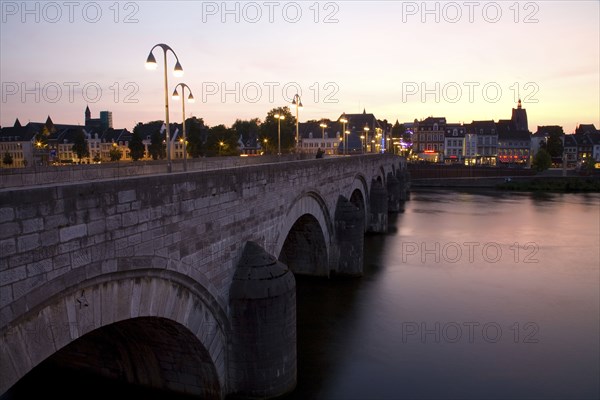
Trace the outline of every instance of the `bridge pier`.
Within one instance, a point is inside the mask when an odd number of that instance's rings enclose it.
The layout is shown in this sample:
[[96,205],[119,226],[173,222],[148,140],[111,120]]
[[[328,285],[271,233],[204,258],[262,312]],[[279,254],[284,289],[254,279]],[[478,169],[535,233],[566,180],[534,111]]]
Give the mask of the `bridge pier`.
[[410,175],[406,168],[397,170],[397,177],[401,189],[400,194],[400,198],[402,203],[410,199]]
[[367,229],[368,232],[377,233],[386,233],[388,226],[388,193],[386,189],[379,180],[372,180],[369,202],[369,223]]
[[339,196],[336,207],[335,218],[335,245],[332,249],[332,272],[339,275],[356,276],[362,275],[363,271],[364,235],[364,213],[347,199],[343,196]]
[[388,212],[393,213],[397,213],[403,210],[402,204],[402,187],[400,181],[396,178],[395,173],[389,172],[387,176],[388,207]]
[[256,243],[247,241],[234,276],[230,292],[230,306],[232,333],[231,341],[230,378],[232,392],[236,397],[247,398],[267,398],[279,396],[292,391],[295,387],[297,379],[296,354],[296,293],[294,277],[290,270]]

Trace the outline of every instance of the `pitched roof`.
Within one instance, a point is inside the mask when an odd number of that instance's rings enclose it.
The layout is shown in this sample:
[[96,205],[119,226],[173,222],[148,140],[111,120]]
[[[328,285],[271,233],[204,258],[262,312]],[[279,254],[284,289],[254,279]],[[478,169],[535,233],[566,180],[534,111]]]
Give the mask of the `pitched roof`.
[[576,135],[569,134],[564,136],[564,147],[577,147],[577,140]]
[[489,135],[495,134],[496,130],[496,124],[492,119],[487,121],[474,121],[467,126],[467,132],[470,133]]

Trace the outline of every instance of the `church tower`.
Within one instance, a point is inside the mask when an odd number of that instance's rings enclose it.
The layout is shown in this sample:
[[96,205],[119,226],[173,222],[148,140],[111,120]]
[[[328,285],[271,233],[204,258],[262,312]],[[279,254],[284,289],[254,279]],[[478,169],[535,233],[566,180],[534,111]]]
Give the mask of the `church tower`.
[[518,101],[517,109],[512,108],[512,114],[511,121],[516,131],[524,131],[529,132],[528,126],[527,115],[526,110],[522,108],[521,98]]
[[84,125],[87,125],[89,120],[91,119],[91,112],[88,105],[87,107],[86,105],[85,116],[85,121]]

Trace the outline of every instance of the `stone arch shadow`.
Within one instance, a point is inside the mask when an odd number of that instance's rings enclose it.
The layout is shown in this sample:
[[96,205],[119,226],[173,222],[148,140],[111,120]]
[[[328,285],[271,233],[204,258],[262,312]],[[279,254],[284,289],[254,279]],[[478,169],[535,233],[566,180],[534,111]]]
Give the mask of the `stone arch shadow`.
[[274,253],[280,261],[287,265],[293,273],[317,276],[329,276],[329,259],[331,252],[331,242],[333,227],[331,215],[323,198],[318,192],[312,190],[303,193],[294,200],[288,210],[279,232]]
[[[98,372],[94,358],[81,359],[81,354],[95,350],[99,356],[112,354],[117,358],[112,371],[104,370],[98,374],[105,378],[165,391],[174,391],[209,398],[222,398],[227,392],[227,341],[229,329],[227,318],[214,299],[197,283],[185,276],[173,271],[159,271],[147,269],[101,275],[62,291],[25,314],[2,333],[0,356],[3,360],[1,393],[5,392],[40,364],[67,359],[90,371]],[[179,360],[173,360],[173,354],[179,354]]]
[[[354,178],[353,182],[348,191],[348,196],[347,197],[350,202],[358,208],[363,211],[364,215],[364,221],[368,221],[369,205],[369,201],[368,197],[369,189],[366,179],[363,174],[357,174]],[[366,223],[365,225],[365,232],[366,230]]]

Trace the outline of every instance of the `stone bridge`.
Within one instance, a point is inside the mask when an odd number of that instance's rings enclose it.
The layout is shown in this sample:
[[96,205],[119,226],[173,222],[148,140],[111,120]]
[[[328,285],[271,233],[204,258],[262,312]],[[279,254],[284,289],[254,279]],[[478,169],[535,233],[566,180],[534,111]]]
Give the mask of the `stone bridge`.
[[0,394],[4,393],[38,365],[49,362],[92,372],[104,377],[163,390],[187,393],[208,398],[223,398],[228,395],[247,397],[274,397],[294,389],[296,382],[296,309],[294,273],[322,276],[362,274],[363,259],[363,236],[366,231],[386,232],[388,212],[400,212],[407,189],[405,160],[393,155],[366,155],[279,163],[209,171],[154,175],[0,190]]

